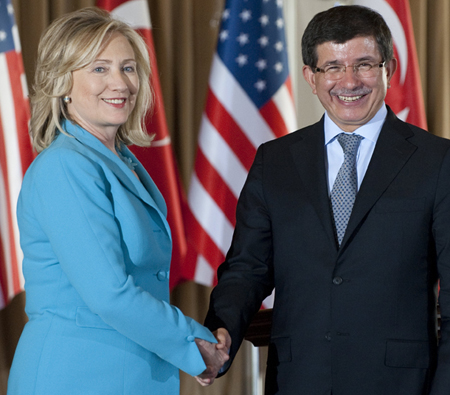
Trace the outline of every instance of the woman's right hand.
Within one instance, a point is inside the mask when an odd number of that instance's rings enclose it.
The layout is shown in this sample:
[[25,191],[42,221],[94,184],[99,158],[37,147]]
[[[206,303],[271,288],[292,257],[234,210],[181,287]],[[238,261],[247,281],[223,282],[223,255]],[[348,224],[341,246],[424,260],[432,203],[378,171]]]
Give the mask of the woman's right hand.
[[231,345],[231,338],[226,330],[221,328],[214,332],[214,334],[218,341],[217,344],[208,342],[208,341],[198,338],[195,340],[204,361],[206,365],[206,369],[200,375],[196,376],[197,381],[203,386],[207,386],[212,384],[223,366],[229,359],[228,351]]

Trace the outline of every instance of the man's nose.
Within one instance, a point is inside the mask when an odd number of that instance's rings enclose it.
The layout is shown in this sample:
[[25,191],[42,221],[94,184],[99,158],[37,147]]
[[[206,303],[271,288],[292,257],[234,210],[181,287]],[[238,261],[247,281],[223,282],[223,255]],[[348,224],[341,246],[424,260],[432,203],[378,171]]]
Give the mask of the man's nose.
[[349,86],[353,86],[361,83],[361,81],[356,71],[353,66],[346,66],[344,74],[342,78],[341,78],[339,82],[343,85]]

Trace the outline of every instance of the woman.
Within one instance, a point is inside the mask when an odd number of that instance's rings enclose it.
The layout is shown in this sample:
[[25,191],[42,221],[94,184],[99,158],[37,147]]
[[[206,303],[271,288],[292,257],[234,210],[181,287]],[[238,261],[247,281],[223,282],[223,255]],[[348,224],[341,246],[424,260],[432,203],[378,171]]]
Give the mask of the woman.
[[142,128],[143,118],[151,103],[149,80],[150,68],[145,43],[128,25],[113,19],[105,12],[90,7],[61,17],[48,28],[40,42],[32,105],[31,134],[34,146],[39,154],[25,175],[18,205],[18,220],[24,257],[23,266],[27,299],[26,311],[29,318],[17,347],[9,380],[8,395],[27,394],[175,394],[179,392],[178,368],[192,375],[214,376],[218,368],[228,357],[211,343],[217,342],[211,332],[169,304],[168,274],[171,255],[171,235],[166,219],[166,207],[161,195],[146,171],[125,145],[132,144],[147,146],[151,140]]

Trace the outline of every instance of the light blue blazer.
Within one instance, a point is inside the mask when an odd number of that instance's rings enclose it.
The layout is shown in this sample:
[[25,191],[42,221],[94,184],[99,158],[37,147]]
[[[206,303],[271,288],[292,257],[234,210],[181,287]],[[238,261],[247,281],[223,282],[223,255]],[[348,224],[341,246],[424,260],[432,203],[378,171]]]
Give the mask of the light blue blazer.
[[64,128],[71,137],[61,133],[49,147],[39,154],[25,175],[18,203],[18,217],[21,245],[24,253],[23,270],[25,279],[27,323],[18,344],[8,384],[8,395],[77,395],[100,394],[104,395],[179,394],[179,368],[192,376],[201,373],[206,367],[193,339],[200,338],[216,342],[211,332],[169,304],[169,268],[171,256],[171,234],[166,218],[166,207],[162,196],[146,171],[126,147],[122,147],[121,153],[137,164],[136,170],[140,182],[127,166],[95,137],[80,127],[65,121]]

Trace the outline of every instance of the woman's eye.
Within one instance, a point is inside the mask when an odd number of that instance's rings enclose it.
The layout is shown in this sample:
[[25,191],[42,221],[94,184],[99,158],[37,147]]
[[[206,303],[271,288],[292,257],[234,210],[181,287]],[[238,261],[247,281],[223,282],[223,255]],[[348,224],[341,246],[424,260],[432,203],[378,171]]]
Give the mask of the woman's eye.
[[95,69],[94,67],[94,72],[101,73],[105,71],[104,67],[96,67]]
[[125,66],[124,69],[125,72],[134,72],[135,70],[136,69],[132,66]]

